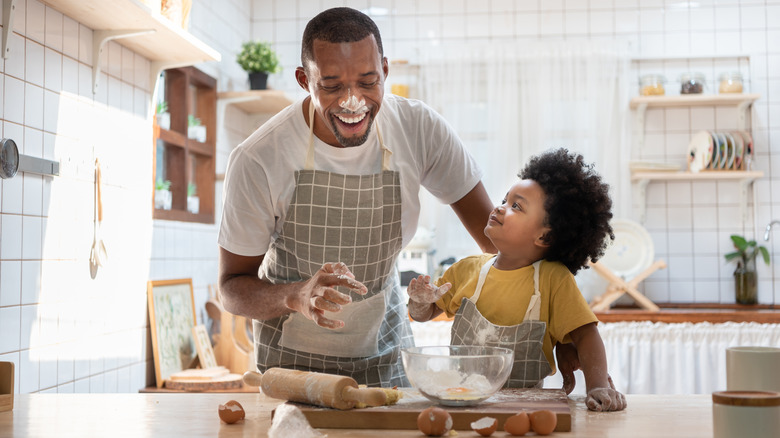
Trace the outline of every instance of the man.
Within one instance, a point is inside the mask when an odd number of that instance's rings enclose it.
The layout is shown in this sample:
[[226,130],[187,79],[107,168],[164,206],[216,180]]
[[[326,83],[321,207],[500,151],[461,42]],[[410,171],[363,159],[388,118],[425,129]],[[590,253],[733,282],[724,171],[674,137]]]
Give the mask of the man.
[[420,206],[418,194],[421,185],[451,207],[484,252],[495,250],[482,231],[493,206],[480,180],[481,173],[451,127],[437,114],[421,102],[383,94],[388,68],[378,28],[369,17],[351,8],[331,8],[311,19],[303,34],[301,65],[295,72],[297,81],[310,94],[270,119],[231,153],[225,179],[223,216],[218,242],[220,246],[220,293],[226,311],[253,318],[256,356],[259,371],[275,366],[347,375],[368,386],[408,386],[400,361],[400,348],[412,345],[411,329],[394,265],[399,252],[412,239],[417,227]]

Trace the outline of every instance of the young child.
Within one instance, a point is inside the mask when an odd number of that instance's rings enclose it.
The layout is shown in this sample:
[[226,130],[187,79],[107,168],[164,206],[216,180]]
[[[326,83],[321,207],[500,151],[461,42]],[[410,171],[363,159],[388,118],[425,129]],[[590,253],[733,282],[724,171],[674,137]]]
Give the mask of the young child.
[[432,285],[429,276],[420,276],[411,280],[408,287],[410,316],[417,321],[427,321],[444,312],[454,318],[451,337],[452,345],[485,345],[509,348],[515,351],[515,360],[507,387],[540,387],[544,378],[554,372],[553,346],[558,342],[575,344],[586,383],[588,409],[596,411],[614,411],[626,408],[625,397],[615,389],[608,375],[605,348],[596,326],[598,321],[576,285],[574,274],[591,260],[595,261],[603,255],[609,238],[615,239],[609,222],[612,217],[608,187],[590,165],[585,164],[582,156],[560,149],[533,157],[519,175],[521,179],[512,186],[503,201],[491,213],[485,231],[499,253],[467,257],[452,266]]

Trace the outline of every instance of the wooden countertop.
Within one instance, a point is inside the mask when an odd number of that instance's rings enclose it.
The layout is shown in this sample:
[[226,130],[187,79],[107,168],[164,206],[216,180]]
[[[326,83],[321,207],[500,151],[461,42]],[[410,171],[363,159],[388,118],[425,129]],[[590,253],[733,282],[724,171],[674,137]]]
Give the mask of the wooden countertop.
[[707,303],[655,303],[661,308],[659,312],[654,312],[643,309],[631,307],[614,307],[607,311],[594,313],[601,322],[645,321],[670,323],[691,322],[708,322],[713,323],[736,322],[780,323],[780,306],[772,305],[750,305]]
[[[115,436],[138,437],[167,437],[171,436],[202,437],[266,437],[271,424],[271,410],[281,401],[269,398],[260,393],[251,394],[243,393],[228,394],[220,393],[150,393],[124,394],[27,394],[15,395],[14,410],[0,413],[0,437],[76,437],[81,438]],[[623,412],[603,413],[587,411],[584,405],[584,396],[569,397],[572,414],[572,431],[550,435],[587,438],[616,437],[648,438],[665,437],[712,438],[712,405],[711,394],[700,395],[627,395],[628,408]],[[330,438],[353,437],[422,437],[418,430],[403,430],[319,429]],[[232,399],[237,400],[246,409],[247,418],[241,422],[229,426],[218,419],[218,405]],[[459,436],[464,438],[479,437],[476,433],[469,431],[458,431]],[[502,438],[506,434],[501,431],[493,435]]]

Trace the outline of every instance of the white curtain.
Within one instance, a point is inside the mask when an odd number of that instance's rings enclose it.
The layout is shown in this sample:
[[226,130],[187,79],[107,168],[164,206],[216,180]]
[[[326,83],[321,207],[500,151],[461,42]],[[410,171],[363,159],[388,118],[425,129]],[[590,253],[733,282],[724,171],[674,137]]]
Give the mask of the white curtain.
[[[609,43],[573,41],[475,45],[427,49],[420,70],[420,98],[443,115],[453,126],[485,172],[484,184],[494,202],[500,201],[529,157],[551,148],[564,147],[582,154],[588,162],[594,162],[599,172],[611,186],[616,218],[630,213],[628,101],[630,59],[627,49]],[[458,258],[473,253],[476,247],[455,216],[438,207],[433,199],[425,199],[421,226],[436,230],[436,246],[439,259],[451,256]]]
[[763,346],[780,347],[780,324],[740,323],[676,323],[627,322],[599,324],[599,330],[605,343],[609,368],[616,386],[627,393],[640,394],[705,394],[726,389],[726,348],[734,346]]

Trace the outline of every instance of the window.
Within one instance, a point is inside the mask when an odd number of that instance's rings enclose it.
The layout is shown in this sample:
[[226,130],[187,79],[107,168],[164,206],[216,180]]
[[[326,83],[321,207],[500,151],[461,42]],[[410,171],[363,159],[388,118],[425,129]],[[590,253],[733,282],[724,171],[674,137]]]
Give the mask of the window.
[[[165,70],[159,84],[157,114],[154,125],[155,157],[154,162],[155,168],[154,175],[155,187],[154,218],[189,222],[214,223],[215,201],[216,123],[216,79],[192,67]],[[169,195],[159,193],[160,189],[168,189]],[[168,116],[159,116],[167,109]]]

